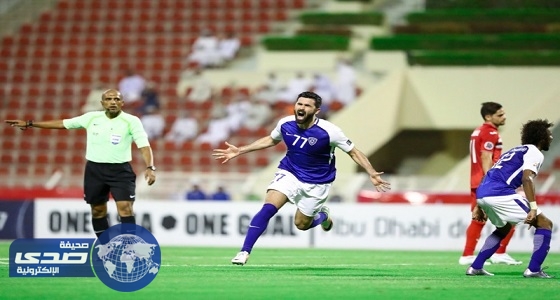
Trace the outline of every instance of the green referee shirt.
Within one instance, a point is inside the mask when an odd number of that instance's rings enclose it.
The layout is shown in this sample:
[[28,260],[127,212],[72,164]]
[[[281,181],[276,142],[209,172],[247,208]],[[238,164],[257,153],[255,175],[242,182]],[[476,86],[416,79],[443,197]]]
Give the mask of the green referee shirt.
[[132,157],[131,152],[131,145],[133,140],[139,148],[149,146],[148,137],[139,118],[123,111],[115,118],[111,119],[106,116],[104,111],[94,111],[69,119],[63,119],[64,128],[73,129],[85,128],[87,132],[86,160],[99,163],[122,163],[131,161]]

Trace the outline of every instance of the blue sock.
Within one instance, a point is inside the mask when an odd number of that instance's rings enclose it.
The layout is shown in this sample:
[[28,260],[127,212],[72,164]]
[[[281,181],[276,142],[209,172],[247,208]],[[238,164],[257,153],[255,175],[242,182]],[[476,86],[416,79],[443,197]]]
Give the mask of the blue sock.
[[538,272],[542,269],[542,265],[547,255],[550,248],[551,234],[551,230],[539,228],[540,229],[536,229],[534,236],[534,247],[532,256],[528,267],[531,272]]
[[504,237],[496,230],[486,239],[484,244],[481,249],[471,266],[472,268],[477,269],[482,269],[486,260],[490,258],[498,249],[501,241]]
[[323,212],[319,212],[319,213],[315,215],[314,219],[309,228],[313,228],[317,226],[323,222],[327,220],[327,214]]
[[262,234],[266,229],[270,219],[279,211],[273,204],[265,203],[261,209],[252,219],[249,226],[241,251],[246,251],[250,253],[253,247],[257,240]]

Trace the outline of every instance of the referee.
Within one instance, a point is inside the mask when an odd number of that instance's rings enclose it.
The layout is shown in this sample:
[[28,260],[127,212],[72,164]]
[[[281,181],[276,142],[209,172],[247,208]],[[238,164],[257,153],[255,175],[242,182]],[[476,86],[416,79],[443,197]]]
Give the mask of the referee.
[[124,104],[120,91],[113,89],[103,92],[101,101],[104,111],[89,112],[71,119],[44,121],[38,122],[31,120],[6,120],[5,122],[14,127],[25,129],[32,127],[47,129],[75,129],[84,128],[87,132],[86,162],[84,177],[84,199],[91,207],[93,229],[98,237],[109,227],[107,216],[107,204],[110,192],[115,200],[121,222],[135,224],[135,217],[133,211],[133,204],[135,199],[136,181],[136,176],[130,164],[131,158],[131,145],[134,140],[141,153],[146,166],[144,176],[149,186],[155,182],[155,169],[152,151],[145,131],[139,118],[121,110]]

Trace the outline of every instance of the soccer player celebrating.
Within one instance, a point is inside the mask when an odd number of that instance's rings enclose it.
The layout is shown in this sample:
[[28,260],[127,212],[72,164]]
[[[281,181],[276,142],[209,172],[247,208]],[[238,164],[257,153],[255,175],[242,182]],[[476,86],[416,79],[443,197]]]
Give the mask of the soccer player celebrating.
[[[482,104],[480,113],[484,121],[482,125],[476,128],[471,135],[470,145],[471,171],[471,213],[476,205],[476,190],[485,174],[499,158],[502,152],[502,141],[498,132],[499,126],[505,125],[505,111],[499,103],[491,102],[486,102]],[[486,217],[480,221],[472,219],[466,231],[466,240],[463,253],[459,260],[459,264],[464,265],[470,265],[475,259],[474,252],[482,230],[486,222]],[[518,265],[523,262],[514,259],[506,253],[506,248],[514,232],[515,227],[512,226],[511,230],[503,240],[497,252],[489,259],[493,263],[503,263],[511,265]]]
[[[544,157],[541,151],[547,151],[553,138],[550,129],[553,124],[541,119],[530,121],[523,125],[521,136],[522,145],[515,147],[503,154],[487,173],[476,192],[477,204],[473,211],[473,218],[481,222],[486,216],[496,227],[495,231],[489,236],[472,264],[466,271],[466,275],[474,276],[479,275],[494,276],[482,268],[484,264],[498,249],[502,240],[507,236],[513,226],[522,222],[535,227],[533,252],[528,267],[523,273],[523,277],[552,278],[541,269],[541,267],[549,251],[553,223],[541,211],[537,205],[533,180],[537,175]],[[526,198],[515,192],[522,185]]]
[[333,222],[329,215],[329,210],[324,204],[328,196],[329,190],[336,174],[334,150],[338,148],[345,152],[360,166],[366,170],[372,183],[380,193],[390,189],[390,184],[381,178],[382,172],[378,172],[374,169],[365,155],[359,150],[354,145],[337,126],[325,120],[317,118],[321,106],[322,100],[320,96],[312,92],[304,92],[298,95],[294,108],[294,116],[281,118],[269,136],[264,137],[246,146],[237,147],[226,142],[228,149],[215,149],[212,155],[224,163],[242,154],[275,146],[283,139],[288,148],[286,155],[281,161],[273,179],[267,189],[265,203],[261,209],[251,220],[241,251],[232,260],[233,264],[244,265],[247,261],[253,247],[257,240],[265,231],[270,219],[288,202],[297,205],[294,221],[295,225],[299,230],[306,230],[320,225],[324,231],[332,230]]

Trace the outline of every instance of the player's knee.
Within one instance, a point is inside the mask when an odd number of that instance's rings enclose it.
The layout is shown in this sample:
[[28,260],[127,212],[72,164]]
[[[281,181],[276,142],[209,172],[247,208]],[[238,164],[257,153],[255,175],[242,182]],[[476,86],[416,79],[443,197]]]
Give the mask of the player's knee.
[[102,204],[98,205],[91,205],[91,209],[92,217],[93,218],[97,219],[105,217],[107,214],[107,208],[106,204]]
[[132,216],[133,214],[133,210],[132,201],[119,201],[117,202],[117,206],[118,214],[121,216]]
[[311,223],[300,220],[296,220],[295,219],[294,224],[299,230],[305,231],[309,229],[310,228],[310,224]]

